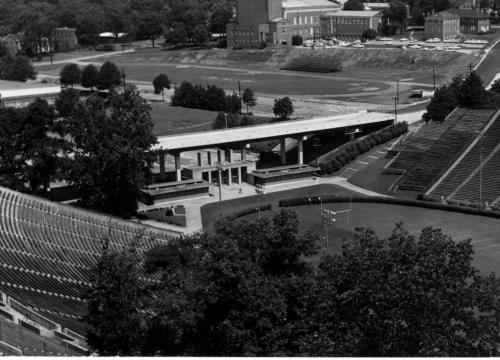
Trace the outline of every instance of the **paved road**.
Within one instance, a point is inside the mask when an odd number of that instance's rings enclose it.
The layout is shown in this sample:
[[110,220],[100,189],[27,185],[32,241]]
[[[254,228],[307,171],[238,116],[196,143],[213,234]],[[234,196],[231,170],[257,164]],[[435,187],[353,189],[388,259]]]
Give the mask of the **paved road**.
[[484,84],[486,85],[490,83],[500,71],[500,39],[491,49],[487,55],[484,59],[479,65],[476,69],[476,71],[483,80]]

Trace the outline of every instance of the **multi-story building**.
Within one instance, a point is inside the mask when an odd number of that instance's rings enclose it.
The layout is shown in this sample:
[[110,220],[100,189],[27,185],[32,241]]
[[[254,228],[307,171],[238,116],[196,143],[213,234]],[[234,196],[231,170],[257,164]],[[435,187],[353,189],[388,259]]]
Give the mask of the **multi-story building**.
[[78,45],[76,34],[76,28],[60,27],[62,28],[55,28],[53,32],[54,39],[53,39],[56,50],[69,51],[75,49]]
[[456,15],[460,17],[460,32],[464,34],[477,34],[482,33],[489,32],[490,28],[490,20],[488,15],[476,10],[472,9],[449,9],[448,12],[452,14]]
[[381,13],[378,11],[370,11],[367,10],[363,11],[342,11],[327,13],[322,16],[322,32],[330,37],[334,37],[340,40],[352,40],[361,39],[363,32],[368,29],[373,29],[378,31],[381,23]]
[[339,11],[339,5],[327,0],[236,0],[236,17],[227,27],[228,47],[235,47],[252,48],[259,47],[262,42],[286,45],[290,45],[293,35],[300,35],[305,39],[312,39],[321,37],[321,17],[324,12]]
[[22,35],[18,34],[9,34],[4,37],[0,37],[0,44],[2,52],[8,55],[13,56],[17,55],[22,49]]
[[425,18],[425,35],[427,39],[435,38],[439,38],[443,40],[455,39],[460,33],[460,17],[447,11],[441,11],[443,12],[436,13]]

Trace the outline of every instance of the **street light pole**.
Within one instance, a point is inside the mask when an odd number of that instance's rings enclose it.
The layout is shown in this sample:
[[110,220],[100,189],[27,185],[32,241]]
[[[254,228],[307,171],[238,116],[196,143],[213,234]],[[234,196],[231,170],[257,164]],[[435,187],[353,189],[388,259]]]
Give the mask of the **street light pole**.
[[221,163],[219,163],[217,164],[218,176],[219,194],[219,216],[221,220],[222,218],[222,195],[221,191],[222,185],[222,168],[223,168]]
[[324,225],[325,235],[326,246],[325,248],[325,252],[326,254],[328,250],[329,238],[328,231],[328,227],[326,222],[323,218],[323,206],[321,197],[317,197],[320,202],[320,216],[322,221]]
[[479,209],[483,208],[482,207],[482,179],[483,161],[483,136],[481,136],[480,139],[480,172],[479,191]]
[[394,99],[394,108],[395,119],[394,121],[396,125],[398,123],[397,116],[397,103],[398,99],[396,96]]

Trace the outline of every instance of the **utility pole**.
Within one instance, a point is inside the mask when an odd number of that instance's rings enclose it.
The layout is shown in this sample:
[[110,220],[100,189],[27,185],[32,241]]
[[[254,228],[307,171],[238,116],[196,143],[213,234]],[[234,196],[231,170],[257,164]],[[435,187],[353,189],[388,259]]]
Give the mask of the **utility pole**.
[[241,86],[241,81],[238,81],[238,85],[239,101],[239,114],[243,113],[242,112],[241,110],[242,104]]
[[469,74],[471,74],[473,70],[472,65],[473,64],[469,64],[468,68],[469,66]]
[[433,88],[434,92],[436,91],[436,87],[435,74],[435,65],[433,62]]
[[394,110],[395,118],[394,123],[396,124],[398,123],[397,116],[397,102],[398,98],[396,96],[394,99],[394,106],[395,106]]
[[126,91],[126,84],[125,79],[126,81],[126,76],[124,71],[124,67],[122,67],[122,77],[123,85],[124,95]]
[[400,99],[399,92],[399,78],[397,81],[397,96],[396,94],[397,98],[397,102],[399,105],[399,97]]

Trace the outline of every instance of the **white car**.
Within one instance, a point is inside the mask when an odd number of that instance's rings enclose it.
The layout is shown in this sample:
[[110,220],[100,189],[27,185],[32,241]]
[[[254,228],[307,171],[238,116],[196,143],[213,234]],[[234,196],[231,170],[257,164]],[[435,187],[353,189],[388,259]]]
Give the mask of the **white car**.
[[352,47],[355,48],[364,48],[364,45],[360,44],[353,44]]
[[380,41],[391,41],[394,39],[387,37],[384,37],[380,38]]
[[399,40],[399,41],[404,42],[409,41],[409,39],[404,37],[400,39]]
[[445,40],[442,42],[449,43],[459,43],[460,41],[456,39],[448,39],[450,40]]
[[412,49],[419,49],[423,48],[419,45],[415,45],[417,44],[413,45],[410,45],[409,48]]

